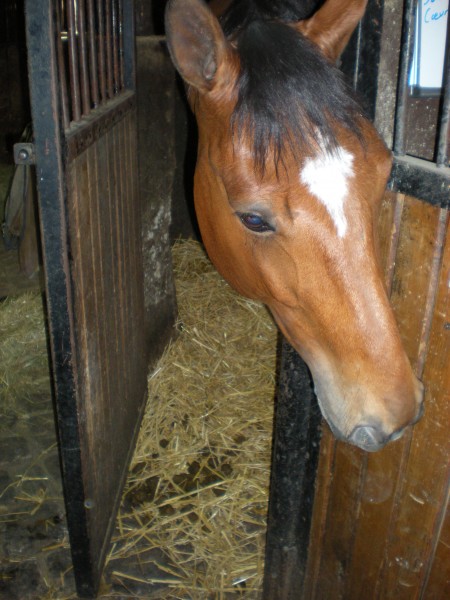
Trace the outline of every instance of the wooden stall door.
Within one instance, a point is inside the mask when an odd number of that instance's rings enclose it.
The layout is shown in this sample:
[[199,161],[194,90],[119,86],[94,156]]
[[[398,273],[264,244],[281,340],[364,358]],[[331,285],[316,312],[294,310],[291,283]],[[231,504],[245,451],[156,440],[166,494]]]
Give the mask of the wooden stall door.
[[134,76],[133,3],[127,0],[29,0],[26,4],[28,56],[43,255],[46,284],[46,297],[58,433],[67,516],[77,590],[81,597],[92,597],[97,590],[122,489],[145,401],[147,361],[144,330],[144,307],[136,142],[136,110]]
[[347,444],[336,442],[328,429],[324,429],[316,486],[316,495],[310,541],[308,565],[302,599],[307,600],[413,600],[443,600],[450,597],[450,512],[449,503],[450,481],[450,328],[449,324],[450,274],[450,238],[448,234],[449,210],[407,196],[387,192],[385,197],[380,223],[386,279],[406,351],[417,373],[426,386],[425,414],[422,420],[399,440],[377,453],[369,454]]

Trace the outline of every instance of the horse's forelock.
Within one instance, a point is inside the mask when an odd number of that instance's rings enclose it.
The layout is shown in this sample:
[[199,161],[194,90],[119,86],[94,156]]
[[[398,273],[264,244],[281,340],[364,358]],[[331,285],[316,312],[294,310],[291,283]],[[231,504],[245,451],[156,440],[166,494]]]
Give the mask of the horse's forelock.
[[277,20],[287,22],[294,22],[308,18],[322,5],[324,0],[234,0],[229,8],[224,14],[221,19],[222,25],[226,35],[232,35],[239,29],[246,26],[251,20],[258,19],[264,19]]
[[[325,140],[330,151],[336,146],[336,128],[340,126],[360,137],[358,122],[361,111],[340,71],[326,59],[315,46],[293,28],[283,22],[261,18],[255,10],[240,11],[242,3],[238,0],[234,15],[235,37],[240,60],[240,74],[236,83],[238,100],[234,109],[232,120],[233,133],[238,140],[244,136],[251,144],[256,168],[260,173],[264,173],[268,157],[273,157],[276,169],[286,151],[290,151],[299,156],[311,153],[313,148]],[[243,24],[239,29],[236,22],[245,17]],[[228,15],[233,15],[233,4]]]

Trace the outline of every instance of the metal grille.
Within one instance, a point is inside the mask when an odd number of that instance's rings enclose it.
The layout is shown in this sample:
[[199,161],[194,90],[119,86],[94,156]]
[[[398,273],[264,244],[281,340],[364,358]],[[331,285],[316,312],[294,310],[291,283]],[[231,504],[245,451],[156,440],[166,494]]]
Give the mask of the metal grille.
[[[409,78],[413,56],[415,22],[417,11],[417,0],[406,0],[403,21],[403,33],[400,68],[395,125],[395,132],[394,151],[397,156],[405,156],[406,152],[406,121],[407,101],[410,93]],[[450,19],[447,19],[447,28],[446,55],[444,61],[444,71],[442,97],[435,137],[434,164],[439,168],[449,166],[449,142],[450,84],[450,46],[449,39]]]
[[369,3],[365,15],[342,57],[341,69],[352,79],[355,88],[365,99],[367,113],[373,120],[387,144],[394,152],[394,162],[389,185],[391,190],[410,195],[432,204],[447,208],[450,204],[449,131],[449,113],[450,95],[449,72],[450,67],[448,21],[443,83],[442,88],[433,91],[432,97],[427,91],[414,89],[410,77],[414,51],[416,16],[418,0],[380,0],[380,2]]
[[56,5],[56,16],[59,32],[57,40],[57,55],[60,84],[63,125],[66,129],[90,114],[92,110],[102,105],[122,92],[125,87],[123,20],[123,0],[57,0]]

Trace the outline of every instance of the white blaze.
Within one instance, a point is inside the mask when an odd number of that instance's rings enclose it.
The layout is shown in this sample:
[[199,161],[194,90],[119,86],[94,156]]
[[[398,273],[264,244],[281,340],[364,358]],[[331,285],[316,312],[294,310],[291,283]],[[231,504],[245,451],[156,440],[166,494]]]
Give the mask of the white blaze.
[[336,227],[338,236],[344,238],[347,227],[347,222],[344,211],[344,204],[348,191],[348,179],[353,176],[353,155],[341,147],[329,152],[322,150],[315,158],[308,158],[305,162],[300,174],[301,182],[306,185],[311,193],[324,205],[331,217]]

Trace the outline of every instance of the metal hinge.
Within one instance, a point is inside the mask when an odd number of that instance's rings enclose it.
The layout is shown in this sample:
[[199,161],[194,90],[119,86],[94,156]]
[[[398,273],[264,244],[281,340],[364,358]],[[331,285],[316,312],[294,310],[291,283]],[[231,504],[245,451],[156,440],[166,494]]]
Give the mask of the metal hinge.
[[35,165],[35,148],[33,143],[24,142],[14,144],[14,161],[16,165]]

